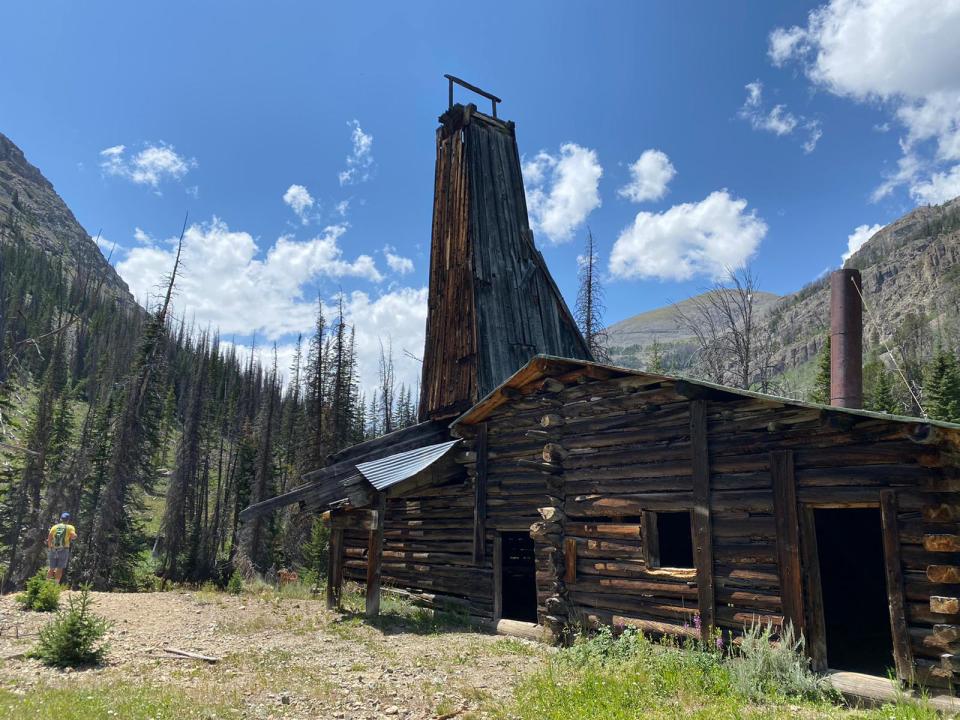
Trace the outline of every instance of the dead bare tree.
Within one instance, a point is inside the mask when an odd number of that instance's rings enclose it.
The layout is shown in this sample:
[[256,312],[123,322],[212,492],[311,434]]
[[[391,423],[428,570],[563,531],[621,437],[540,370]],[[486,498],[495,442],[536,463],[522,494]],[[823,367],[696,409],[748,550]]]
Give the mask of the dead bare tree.
[[757,277],[750,268],[728,269],[724,281],[718,281],[703,293],[689,300],[686,309],[675,303],[674,308],[678,324],[693,336],[696,346],[696,373],[714,382],[746,389],[755,386],[768,391],[773,370],[772,358],[776,348],[776,341],[763,326],[757,312]]
[[604,294],[602,286],[596,273],[596,267],[599,262],[592,234],[588,227],[588,236],[584,255],[578,258],[579,270],[579,284],[576,308],[576,320],[594,360],[601,362],[609,362],[609,354],[607,348],[608,336],[603,324],[603,316],[605,309],[603,300]]

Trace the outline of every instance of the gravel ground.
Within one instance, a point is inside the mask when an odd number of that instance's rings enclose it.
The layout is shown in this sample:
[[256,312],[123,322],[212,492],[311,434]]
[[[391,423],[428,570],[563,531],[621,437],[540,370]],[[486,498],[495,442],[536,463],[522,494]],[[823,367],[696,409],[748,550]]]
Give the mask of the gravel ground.
[[[485,718],[495,714],[509,699],[516,681],[526,672],[541,665],[550,649],[535,643],[460,630],[437,632],[429,621],[402,616],[410,609],[395,606],[375,628],[354,615],[328,612],[319,600],[282,598],[273,594],[233,596],[219,593],[178,591],[163,593],[93,593],[93,609],[112,623],[108,638],[110,649],[106,662],[98,668],[54,670],[22,655],[35,643],[37,631],[51,616],[17,610],[12,595],[0,598],[0,686],[19,694],[40,686],[96,685],[118,681],[172,684],[190,695],[238,709],[240,718]],[[221,658],[216,664],[166,657],[163,649],[172,647]]]

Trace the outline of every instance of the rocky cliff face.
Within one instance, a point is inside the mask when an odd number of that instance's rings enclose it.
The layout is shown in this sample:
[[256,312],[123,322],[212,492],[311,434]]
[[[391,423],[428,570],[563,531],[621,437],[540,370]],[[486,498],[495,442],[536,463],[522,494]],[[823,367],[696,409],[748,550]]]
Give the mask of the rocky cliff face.
[[[863,320],[868,345],[880,338],[891,340],[909,314],[927,317],[933,333],[950,334],[960,329],[960,198],[939,206],[918,208],[876,233],[847,261],[846,266],[861,269],[866,312]],[[825,277],[782,299],[766,293],[759,303],[768,329],[781,342],[775,360],[781,372],[791,370],[814,360],[829,330],[829,308],[830,296],[828,278]],[[673,307],[666,307],[624,320],[608,329],[613,362],[643,368],[649,357],[649,347],[656,338],[665,349],[668,362],[672,353],[691,352],[692,344],[677,325]]]
[[4,135],[0,133],[0,242],[12,242],[20,238],[62,261],[65,272],[71,275],[82,269],[92,272],[94,277],[102,281],[102,291],[127,304],[134,305],[134,301],[126,284],[108,262],[89,234],[79,223],[49,182],[36,167],[29,163],[20,149]]
[[[941,206],[919,208],[882,229],[866,242],[846,263],[846,267],[853,267],[861,270],[865,305],[864,332],[868,344],[879,339],[892,340],[908,314],[926,316],[934,332],[949,333],[956,328],[960,312],[960,197]],[[829,330],[830,285],[826,277],[781,300],[768,317],[769,328],[782,340],[778,360],[782,370],[787,370],[813,360]]]

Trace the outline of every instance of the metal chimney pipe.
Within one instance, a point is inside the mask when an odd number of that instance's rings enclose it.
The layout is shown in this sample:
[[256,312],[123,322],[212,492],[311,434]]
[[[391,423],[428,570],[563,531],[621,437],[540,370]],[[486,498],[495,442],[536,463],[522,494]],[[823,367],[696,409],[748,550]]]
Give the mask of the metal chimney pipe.
[[859,269],[841,269],[832,273],[830,280],[831,294],[831,381],[830,402],[834,407],[861,408],[863,403],[862,364],[863,323],[862,318],[862,282]]

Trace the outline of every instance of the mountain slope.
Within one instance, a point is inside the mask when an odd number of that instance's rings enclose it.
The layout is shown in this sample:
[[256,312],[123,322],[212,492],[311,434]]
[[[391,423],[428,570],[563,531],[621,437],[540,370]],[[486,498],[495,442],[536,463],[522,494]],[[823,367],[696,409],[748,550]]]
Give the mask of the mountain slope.
[[8,138],[0,132],[0,214],[6,226],[0,233],[0,242],[11,242],[21,238],[31,245],[41,249],[54,259],[61,260],[66,273],[73,274],[79,268],[89,269],[102,285],[103,292],[132,306],[135,302],[125,282],[103,256],[96,244],[41,172],[25,158],[24,153]]

